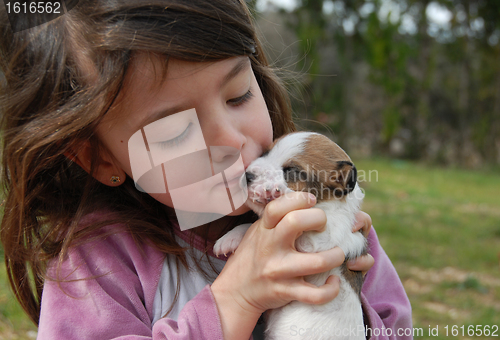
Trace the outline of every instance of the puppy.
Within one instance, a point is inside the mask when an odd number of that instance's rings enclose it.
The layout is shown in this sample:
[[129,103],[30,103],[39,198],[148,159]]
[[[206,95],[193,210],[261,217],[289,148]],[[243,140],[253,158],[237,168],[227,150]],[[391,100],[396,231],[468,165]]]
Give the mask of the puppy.
[[[344,251],[346,261],[366,253],[366,240],[361,232],[352,233],[356,213],[359,209],[364,195],[357,184],[357,171],[350,158],[339,146],[323,135],[307,132],[300,132],[287,135],[275,141],[269,151],[249,165],[246,171],[249,196],[246,204],[261,217],[268,202],[290,191],[307,191],[314,194],[317,200],[316,207],[325,211],[327,218],[326,230],[322,232],[309,231],[302,234],[296,241],[296,250],[303,252],[321,252],[337,246]],[[304,280],[318,286],[323,285],[331,274],[340,277],[340,291],[335,299],[323,305],[310,305],[298,301],[294,301],[278,309],[267,311],[266,339],[271,340],[300,338],[301,339],[365,339],[363,315],[359,296],[363,280],[361,273],[349,271],[344,261],[343,266],[324,273],[306,276]],[[250,225],[243,225],[237,227],[218,240],[214,247],[214,254],[234,252]]]

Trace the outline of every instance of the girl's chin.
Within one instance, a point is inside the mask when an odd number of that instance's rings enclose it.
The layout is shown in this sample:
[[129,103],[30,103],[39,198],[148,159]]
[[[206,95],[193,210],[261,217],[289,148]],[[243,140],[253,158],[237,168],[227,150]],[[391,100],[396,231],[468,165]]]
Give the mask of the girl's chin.
[[[187,212],[200,213],[213,213],[228,216],[236,216],[244,214],[250,210],[246,204],[241,205],[240,207],[231,212],[227,213],[230,208],[226,189],[223,190],[211,191],[206,194],[207,195],[199,194],[195,196],[192,195],[184,197],[180,200],[173,200],[169,194],[149,194],[154,198],[165,205],[174,209],[175,210],[179,210]],[[216,202],[225,202],[223,206],[219,206]]]
[[235,210],[231,213],[226,216],[236,216],[241,215],[249,211],[251,209],[245,204],[239,208]]

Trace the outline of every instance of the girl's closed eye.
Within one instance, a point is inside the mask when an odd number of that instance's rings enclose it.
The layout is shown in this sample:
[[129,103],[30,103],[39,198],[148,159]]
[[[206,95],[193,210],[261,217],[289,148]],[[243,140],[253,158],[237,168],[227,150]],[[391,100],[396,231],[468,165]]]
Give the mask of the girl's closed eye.
[[183,132],[177,136],[168,140],[163,141],[155,143],[162,149],[167,149],[165,148],[175,147],[180,145],[189,137],[193,124],[194,123],[190,122]]
[[249,89],[244,95],[236,98],[230,99],[226,102],[232,106],[239,106],[244,104],[247,102],[254,96],[251,90],[253,89]]

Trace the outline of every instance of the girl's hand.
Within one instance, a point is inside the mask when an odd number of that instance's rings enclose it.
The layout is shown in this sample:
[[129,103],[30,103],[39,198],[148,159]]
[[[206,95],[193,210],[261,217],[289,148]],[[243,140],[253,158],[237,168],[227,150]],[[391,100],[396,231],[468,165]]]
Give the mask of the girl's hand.
[[344,252],[339,248],[317,253],[300,253],[295,248],[295,240],[305,231],[313,230],[320,231],[325,230],[326,216],[322,210],[313,207],[316,202],[314,196],[303,192],[293,192],[271,202],[266,206],[263,216],[249,228],[237,250],[228,260],[222,271],[211,287],[218,307],[224,334],[226,339],[249,337],[257,320],[264,311],[280,307],[294,300],[310,304],[322,304],[332,300],[337,296],[339,288],[339,278],[331,276],[323,286],[318,287],[303,280],[304,276],[328,271],[344,263]]
[[[364,274],[373,266],[374,262],[373,257],[369,254],[358,257],[358,258],[347,262],[347,268],[353,271],[360,271]],[[353,232],[356,232],[362,229],[362,232],[365,237],[367,237],[371,228],[372,224],[371,217],[367,213],[360,211],[356,216],[356,221],[353,228]]]

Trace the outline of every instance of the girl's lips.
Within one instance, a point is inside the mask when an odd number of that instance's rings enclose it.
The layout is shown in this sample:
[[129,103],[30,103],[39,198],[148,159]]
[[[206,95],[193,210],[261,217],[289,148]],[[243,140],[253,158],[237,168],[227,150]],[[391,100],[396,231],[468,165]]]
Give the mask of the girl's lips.
[[233,175],[229,181],[228,179],[228,182],[235,181],[240,181],[243,176],[245,176],[245,172],[240,172],[234,176]]
[[231,179],[227,181],[228,186],[231,186],[240,185],[243,183],[245,183],[246,185],[246,181],[243,182],[242,179],[244,176],[245,178],[245,173],[243,172],[236,176],[235,176]]
[[[239,185],[241,182],[242,177],[246,175],[245,174],[244,172],[240,172],[238,175],[232,176],[230,177],[226,175],[226,182],[228,187],[230,187],[234,185]],[[220,182],[216,185],[221,186],[225,186],[225,184],[224,182]]]

